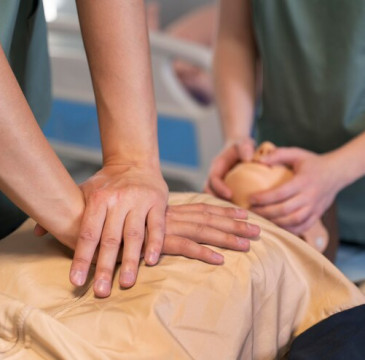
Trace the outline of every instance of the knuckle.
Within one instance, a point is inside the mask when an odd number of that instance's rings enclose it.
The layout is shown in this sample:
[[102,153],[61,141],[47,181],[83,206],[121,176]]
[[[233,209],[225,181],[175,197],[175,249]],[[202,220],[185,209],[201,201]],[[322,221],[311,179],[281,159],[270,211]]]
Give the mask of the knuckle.
[[101,243],[101,247],[110,248],[119,248],[121,241],[121,239],[111,236],[106,236],[102,238]]
[[202,203],[197,203],[193,205],[195,206],[197,211],[202,212],[203,212],[203,213],[207,211],[207,207],[206,204]]
[[89,261],[85,258],[77,256],[73,258],[73,267],[79,267],[77,266],[85,267],[89,266],[90,262],[91,261]]
[[279,216],[280,215],[284,215],[290,213],[292,211],[292,207],[290,203],[286,202],[285,202],[279,207],[278,208],[277,212]]
[[120,190],[116,192],[113,195],[113,201],[114,203],[119,204],[123,202],[125,195],[123,191]]
[[165,221],[164,221],[160,219],[159,220],[155,220],[149,227],[150,231],[152,232],[156,232],[161,233],[159,232],[164,232],[165,228]]
[[179,241],[179,245],[181,249],[184,249],[189,247],[190,245],[191,247],[191,243],[187,238],[183,238]]
[[196,223],[195,226],[195,230],[197,234],[203,234],[206,229],[206,226],[202,223]]
[[105,190],[101,189],[94,189],[90,194],[90,200],[95,202],[98,203],[102,201],[105,197]]
[[139,256],[138,259],[137,259],[130,257],[126,257],[128,258],[123,258],[122,263],[122,268],[124,269],[133,270],[137,268],[139,263]]
[[292,220],[294,224],[299,224],[303,221],[304,217],[304,214],[302,213],[296,213],[292,215]]
[[144,235],[144,233],[138,229],[134,228],[128,228],[125,233],[125,237],[128,239],[140,240],[143,239]]
[[165,216],[172,216],[174,213],[174,208],[170,206],[167,206],[165,213]]
[[198,246],[200,247],[196,250],[197,254],[197,257],[204,260],[205,259],[210,259],[210,258],[214,253],[214,251],[204,246]]
[[205,209],[203,212],[203,217],[205,222],[208,224],[211,222],[212,218],[212,214]]
[[248,229],[248,224],[246,222],[242,221],[234,221],[233,225],[233,229],[235,233],[239,233],[246,232]]
[[280,198],[284,198],[287,197],[288,193],[289,193],[289,189],[284,187],[285,188],[282,188],[278,190],[277,191],[276,196]]
[[223,237],[222,246],[227,246],[231,244],[234,244],[236,241],[236,236],[232,234],[224,233]]
[[111,268],[109,268],[104,266],[100,266],[102,267],[98,267],[97,271],[97,275],[96,273],[95,278],[97,278],[110,279],[112,277],[113,273],[113,269]]
[[81,231],[79,236],[79,240],[82,242],[94,244],[97,243],[98,240],[97,239],[93,232],[94,231],[88,230],[83,230],[85,231]]
[[185,238],[180,238],[175,247],[174,248],[174,253],[182,255],[187,254],[192,251],[192,242],[189,240]]

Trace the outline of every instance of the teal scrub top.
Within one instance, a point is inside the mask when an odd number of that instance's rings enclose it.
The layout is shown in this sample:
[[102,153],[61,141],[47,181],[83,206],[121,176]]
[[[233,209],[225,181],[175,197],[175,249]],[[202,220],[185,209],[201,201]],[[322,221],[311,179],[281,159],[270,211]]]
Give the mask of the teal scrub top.
[[[327,152],[341,146],[365,130],[365,0],[252,0],[255,35],[263,65],[263,86],[262,109],[256,123],[258,141],[269,140],[280,146],[298,146],[319,153]],[[361,178],[338,195],[337,202],[341,239],[365,243],[365,178]]]
[[[49,60],[47,47],[46,26],[43,9],[42,0],[0,0],[0,42],[12,69],[31,108],[39,124],[42,125],[46,120],[49,114],[51,101]],[[4,194],[0,193],[0,239],[12,231],[24,221],[26,216],[7,199]]]

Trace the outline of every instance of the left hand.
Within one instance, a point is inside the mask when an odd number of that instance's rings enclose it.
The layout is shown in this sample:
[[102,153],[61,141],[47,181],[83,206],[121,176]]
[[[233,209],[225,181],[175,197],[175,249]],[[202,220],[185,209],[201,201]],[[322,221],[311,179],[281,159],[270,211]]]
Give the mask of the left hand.
[[341,189],[341,181],[339,181],[343,169],[339,169],[332,154],[327,154],[319,155],[309,151],[293,147],[291,148],[279,147],[260,161],[268,165],[276,165],[281,164],[289,167],[294,171],[294,176],[291,180],[275,189],[266,191],[254,195],[249,199],[252,205],[251,210],[256,213],[272,221],[278,225],[295,234],[299,235],[311,227],[323,214],[330,206]]
[[[224,261],[224,256],[215,250],[203,245],[210,245],[222,248],[245,252],[249,251],[250,247],[250,240],[257,239],[260,233],[260,229],[258,226],[242,220],[247,220],[247,211],[241,208],[217,206],[201,203],[193,203],[195,204],[174,205],[168,207],[165,215],[166,221],[165,237],[162,252],[171,255],[179,255],[193,259],[196,259],[214,265],[221,265]],[[101,292],[95,291],[97,297],[105,297],[109,296],[111,289],[111,284]],[[39,236],[43,235],[47,232],[38,225],[35,227],[35,234]],[[123,254],[124,249],[120,249],[119,253]],[[116,257],[118,262],[120,256]]]
[[95,294],[102,297],[109,293],[112,279],[122,241],[124,248],[119,280],[121,287],[130,287],[135,283],[140,259],[141,251],[145,238],[145,226],[147,230],[145,257],[146,264],[153,265],[157,263],[162,249],[165,230],[165,214],[168,196],[168,188],[161,175],[159,169],[152,169],[130,165],[109,165],[104,167],[93,176],[81,185],[86,204],[85,210],[71,268],[70,279],[74,285],[79,286],[84,284],[92,260],[97,247],[99,246],[95,276],[94,289]]

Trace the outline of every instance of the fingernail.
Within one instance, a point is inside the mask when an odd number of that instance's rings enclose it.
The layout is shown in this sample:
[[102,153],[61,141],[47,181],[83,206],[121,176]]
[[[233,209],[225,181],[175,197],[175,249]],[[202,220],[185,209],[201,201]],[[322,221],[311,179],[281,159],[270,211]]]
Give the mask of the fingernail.
[[235,210],[235,217],[241,219],[246,219],[247,217],[247,211],[243,209],[237,208]]
[[224,258],[223,255],[217,253],[213,253],[212,256],[212,258],[218,262],[223,262]]
[[259,226],[253,224],[247,223],[247,226],[248,230],[249,230],[256,233],[260,233],[261,230]]
[[79,270],[72,270],[70,273],[70,278],[73,284],[77,286],[83,286],[86,280],[86,272],[83,272]]
[[154,265],[155,264],[158,262],[159,257],[157,252],[153,251],[149,253],[147,259],[149,263]]
[[110,290],[110,283],[106,280],[102,279],[98,279],[95,283],[94,288],[99,293],[105,294],[109,294]]
[[133,283],[135,278],[134,274],[130,271],[126,271],[122,273],[120,279],[123,284],[131,284]]
[[247,247],[248,243],[249,245],[249,240],[245,238],[239,237],[238,236],[236,237],[238,245],[244,247],[242,246]]

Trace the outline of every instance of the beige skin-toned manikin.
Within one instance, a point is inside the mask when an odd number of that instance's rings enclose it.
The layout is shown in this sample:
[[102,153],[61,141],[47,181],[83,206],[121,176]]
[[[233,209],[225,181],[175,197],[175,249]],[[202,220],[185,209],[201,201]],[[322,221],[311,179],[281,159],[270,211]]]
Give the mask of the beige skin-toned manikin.
[[[293,176],[293,172],[287,167],[283,165],[268,166],[260,162],[260,158],[270,153],[275,149],[275,145],[269,142],[263,142],[256,150],[252,162],[245,162],[237,165],[226,175],[225,182],[232,191],[232,202],[246,209],[250,209],[249,197],[254,194],[263,191],[275,188],[290,180]],[[319,219],[312,227],[299,236],[319,252],[323,253],[327,247],[329,242],[329,235],[327,231]]]

